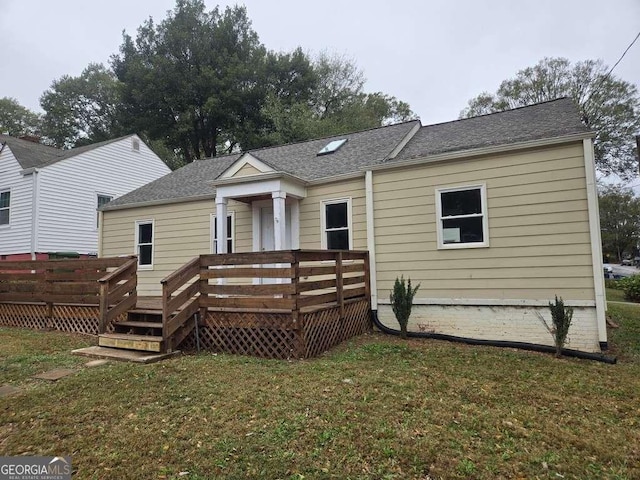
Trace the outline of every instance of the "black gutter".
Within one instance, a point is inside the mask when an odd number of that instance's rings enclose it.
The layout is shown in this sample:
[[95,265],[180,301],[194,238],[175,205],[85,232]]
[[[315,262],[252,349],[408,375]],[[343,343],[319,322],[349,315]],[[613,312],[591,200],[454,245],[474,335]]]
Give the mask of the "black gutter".
[[[408,338],[423,338],[441,340],[471,345],[490,346],[508,348],[515,348],[523,350],[547,353],[555,353],[555,347],[522,342],[486,340],[475,339],[435,333],[423,332],[407,332]],[[562,355],[581,359],[597,361],[609,364],[617,364],[617,358],[604,355],[605,354],[592,353],[569,349],[562,349]],[[396,336],[400,336],[401,332],[386,326],[378,318],[377,310],[372,310],[372,320],[375,326],[384,333]]]

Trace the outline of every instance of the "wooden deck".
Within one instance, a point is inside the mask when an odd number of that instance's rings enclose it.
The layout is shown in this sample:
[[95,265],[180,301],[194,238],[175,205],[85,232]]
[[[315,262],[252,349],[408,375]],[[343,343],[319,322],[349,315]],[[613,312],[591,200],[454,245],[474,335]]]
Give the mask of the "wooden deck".
[[133,257],[113,259],[18,262],[0,262],[0,324],[98,334],[101,346],[167,352],[179,349],[202,349],[272,358],[305,358],[317,355],[345,339],[371,329],[368,252],[346,251],[297,250],[235,254],[201,255],[163,279],[161,297],[137,297],[137,260]]

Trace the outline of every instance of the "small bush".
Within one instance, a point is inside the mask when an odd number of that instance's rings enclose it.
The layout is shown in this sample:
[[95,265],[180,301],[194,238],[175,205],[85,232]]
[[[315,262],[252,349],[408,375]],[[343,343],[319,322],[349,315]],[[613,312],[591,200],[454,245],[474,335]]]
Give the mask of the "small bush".
[[561,357],[563,347],[564,347],[572,319],[573,313],[573,307],[565,307],[562,298],[559,299],[556,295],[555,299],[555,303],[549,303],[549,307],[552,315],[553,328],[551,332],[553,336],[556,349],[556,357]]
[[635,276],[628,277],[618,280],[618,283],[623,291],[625,299],[629,301],[636,302],[640,302],[640,275],[633,275]]
[[390,300],[393,312],[401,328],[401,338],[407,338],[407,326],[412,308],[413,299],[420,285],[419,285],[412,289],[410,278],[406,284],[402,275],[400,279],[396,278],[393,290],[390,295]]

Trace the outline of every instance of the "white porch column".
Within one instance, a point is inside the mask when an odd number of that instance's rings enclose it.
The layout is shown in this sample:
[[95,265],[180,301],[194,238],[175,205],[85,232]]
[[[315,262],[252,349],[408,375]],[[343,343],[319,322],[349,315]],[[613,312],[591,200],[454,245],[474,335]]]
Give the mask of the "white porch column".
[[273,207],[274,225],[274,250],[283,250],[285,246],[286,230],[286,224],[285,205],[286,193],[281,191],[272,192]]
[[293,198],[290,204],[291,218],[291,249],[300,249],[300,210],[299,199]]
[[216,253],[227,253],[227,239],[228,235],[227,228],[227,198],[223,197],[216,197],[215,201],[216,203]]

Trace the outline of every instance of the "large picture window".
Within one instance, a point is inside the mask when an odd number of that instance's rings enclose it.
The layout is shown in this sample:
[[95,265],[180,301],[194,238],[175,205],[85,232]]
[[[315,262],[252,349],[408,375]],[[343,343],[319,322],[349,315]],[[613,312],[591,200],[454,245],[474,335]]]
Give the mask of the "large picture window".
[[10,221],[10,204],[11,194],[10,190],[0,191],[0,225],[9,225]]
[[347,250],[352,248],[351,203],[350,199],[333,200],[323,201],[321,205],[322,243],[322,248],[333,250]]
[[488,246],[488,225],[486,208],[486,190],[484,185],[470,186],[451,188],[436,189],[436,208],[438,228],[438,248],[463,248],[484,247]]
[[138,257],[138,266],[142,269],[151,269],[153,266],[153,250],[154,228],[154,224],[152,220],[136,221],[136,253]]
[[[227,215],[227,253],[234,253],[234,216],[232,212]],[[211,215],[211,253],[217,253],[217,228],[216,215]]]

